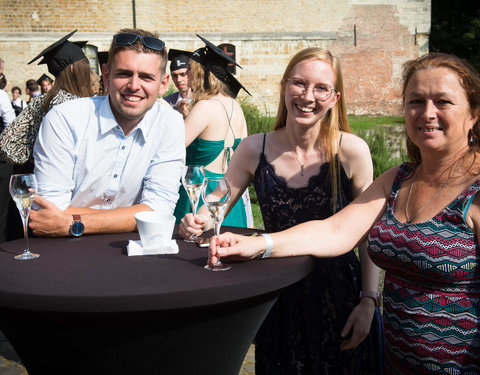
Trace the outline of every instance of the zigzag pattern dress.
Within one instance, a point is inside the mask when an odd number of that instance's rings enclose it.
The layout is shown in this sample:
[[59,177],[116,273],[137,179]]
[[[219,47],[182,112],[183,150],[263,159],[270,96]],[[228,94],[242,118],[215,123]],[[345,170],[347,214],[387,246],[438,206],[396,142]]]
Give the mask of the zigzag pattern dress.
[[385,340],[385,373],[402,375],[415,374],[480,374],[480,252],[476,236],[465,222],[464,216],[476,192],[480,190],[480,178],[434,217],[426,222],[410,224],[399,222],[394,215],[396,201],[401,184],[413,169],[411,164],[405,163],[400,166],[395,179],[385,213],[370,233],[368,251],[375,264],[386,270],[384,289],[384,306],[383,313]]

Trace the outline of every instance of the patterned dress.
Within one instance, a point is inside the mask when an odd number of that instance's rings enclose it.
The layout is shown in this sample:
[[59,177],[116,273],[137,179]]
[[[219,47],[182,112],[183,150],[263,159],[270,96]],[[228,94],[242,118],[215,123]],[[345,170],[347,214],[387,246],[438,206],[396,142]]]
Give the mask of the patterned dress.
[[[308,375],[375,374],[381,373],[379,362],[375,362],[375,356],[381,352],[381,323],[378,311],[369,336],[355,350],[339,351],[341,340],[340,333],[350,313],[358,303],[361,286],[360,264],[354,252],[350,252],[336,258],[322,259],[316,258],[314,271],[306,278],[286,289],[279,298],[263,323],[256,337],[255,366],[255,375]],[[259,163],[254,176],[254,184],[263,217],[266,230],[270,232],[279,231],[310,220],[327,218],[333,214],[331,183],[328,163],[321,165],[317,174],[311,177],[306,187],[290,188],[282,177],[276,175],[274,168],[267,160],[262,150]],[[351,183],[342,167],[338,201],[345,207],[351,200]]]
[[407,375],[412,374],[480,374],[480,253],[476,236],[465,223],[464,216],[471,198],[480,188],[480,178],[445,208],[431,219],[422,223],[408,224],[399,222],[394,215],[396,201],[401,184],[413,169],[410,163],[404,163],[399,168],[384,215],[374,227],[369,236],[369,254],[376,264],[386,270],[384,290],[384,308],[383,312],[385,339],[385,370],[387,374]]
[[[45,114],[43,106],[46,95],[45,93],[34,98],[32,102],[22,111],[0,135],[0,156],[12,164],[23,164],[32,159],[34,143],[37,137],[40,126]],[[49,105],[49,110],[54,106],[79,97],[61,89],[52,99]]]

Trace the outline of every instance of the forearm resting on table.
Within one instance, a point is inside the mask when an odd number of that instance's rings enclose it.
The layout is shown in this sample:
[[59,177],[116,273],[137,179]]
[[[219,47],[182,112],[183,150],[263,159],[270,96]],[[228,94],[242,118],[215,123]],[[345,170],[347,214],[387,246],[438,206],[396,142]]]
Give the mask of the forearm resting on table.
[[138,204],[133,206],[117,208],[108,210],[95,209],[80,207],[68,207],[65,212],[72,214],[80,214],[85,227],[85,233],[117,233],[134,231],[136,228],[136,223],[134,215],[136,212],[145,211],[151,211],[152,209],[148,206],[144,204]]
[[338,228],[332,221],[322,221],[318,220],[303,223],[296,226],[280,232],[271,234],[273,241],[273,249],[272,256],[279,257],[283,257],[301,255],[312,255],[318,257],[335,257],[346,253],[357,245],[356,239],[362,236],[358,233],[345,233],[344,229]]

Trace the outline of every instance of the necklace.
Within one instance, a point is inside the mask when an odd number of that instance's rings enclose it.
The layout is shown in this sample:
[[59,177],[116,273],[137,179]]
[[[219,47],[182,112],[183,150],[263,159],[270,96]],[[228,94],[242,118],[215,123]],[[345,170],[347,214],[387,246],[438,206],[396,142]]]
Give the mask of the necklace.
[[413,186],[419,169],[418,167],[413,177],[412,181],[407,198],[407,200],[405,210],[405,215],[407,220],[406,223],[410,224],[428,205],[432,203],[437,196],[445,189],[451,180],[453,176],[454,175],[458,172],[459,168],[456,169],[455,173],[448,178],[446,182],[441,185],[441,186],[431,199],[423,206],[411,217],[409,217],[408,212],[408,208],[411,195]]
[[312,148],[310,152],[306,156],[304,161],[302,162],[297,155],[290,143],[291,142],[287,142],[289,143],[290,150],[299,164],[301,168],[301,176],[304,176],[305,172],[305,165],[307,162],[309,158],[315,149],[315,147]]

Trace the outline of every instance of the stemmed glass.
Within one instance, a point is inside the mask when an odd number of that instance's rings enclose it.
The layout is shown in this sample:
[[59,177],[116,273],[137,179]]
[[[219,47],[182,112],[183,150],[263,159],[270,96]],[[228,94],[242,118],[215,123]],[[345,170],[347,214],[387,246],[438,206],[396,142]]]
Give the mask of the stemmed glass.
[[[205,178],[204,166],[192,165],[189,166],[185,166],[183,171],[182,178],[182,183],[187,193],[187,195],[190,201],[191,209],[194,216],[197,211],[198,204]],[[190,237],[183,240],[189,242],[196,242],[200,239],[194,234]]]
[[22,218],[23,228],[24,230],[25,246],[23,253],[15,256],[15,259],[25,260],[32,259],[39,257],[39,254],[31,253],[29,249],[28,234],[28,222],[31,209],[37,190],[37,182],[35,176],[32,174],[15,174],[11,176],[9,184],[9,192],[16,204]]
[[[228,204],[230,200],[231,192],[228,180],[222,177],[207,177],[205,180],[204,187],[202,191],[202,198],[209,211],[214,223],[214,235],[217,236],[220,234],[220,230]],[[220,263],[221,262],[219,257],[216,264],[212,266],[208,265],[208,264],[204,266],[205,269],[213,271],[222,271],[229,270],[232,266]]]

